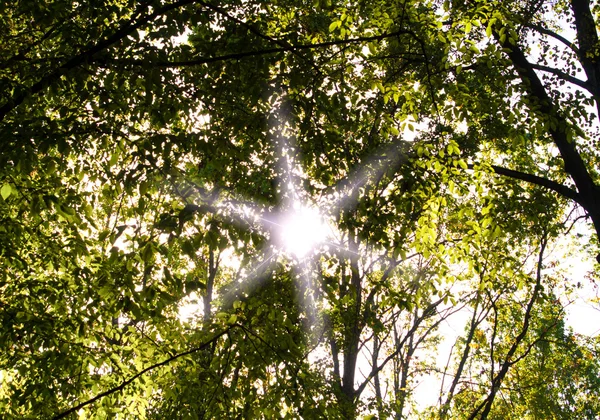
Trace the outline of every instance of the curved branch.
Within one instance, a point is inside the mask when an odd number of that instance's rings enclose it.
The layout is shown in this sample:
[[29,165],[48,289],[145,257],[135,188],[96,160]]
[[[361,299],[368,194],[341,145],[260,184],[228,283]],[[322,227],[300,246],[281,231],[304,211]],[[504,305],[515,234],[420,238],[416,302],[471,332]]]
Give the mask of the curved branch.
[[552,100],[525,54],[518,45],[513,45],[507,40],[501,38],[498,32],[494,32],[494,36],[508,56],[526,88],[528,96],[537,106],[537,111],[547,118],[555,119],[557,123],[554,128],[551,124],[548,131],[559,151],[564,164],[564,169],[572,178],[578,190],[579,203],[590,213],[597,234],[600,238],[600,206],[598,202],[598,192],[599,188],[595,183],[582,156],[577,149],[575,142],[569,139],[566,130],[559,128],[570,126],[561,111]]
[[534,69],[553,74],[561,79],[585,89],[593,95],[597,95],[594,91],[593,85],[588,82],[586,82],[560,70],[550,67],[538,64],[531,63],[530,65]]
[[291,45],[286,41],[277,39],[267,35],[263,33],[257,28],[252,24],[237,18],[231,15],[223,8],[211,3],[199,0],[199,4],[219,14],[225,18],[232,21],[241,26],[245,28],[252,33],[261,38],[274,43],[283,47],[288,47]]
[[540,25],[530,23],[525,25],[525,26],[538,32],[549,36],[559,41],[568,47],[579,56],[579,49],[575,45],[575,44],[559,34],[551,30]]
[[[496,174],[523,181],[547,188],[555,192],[564,197],[572,200],[583,206],[582,200],[578,192],[564,185],[552,180],[535,175],[513,170],[495,165],[490,165]],[[468,169],[473,169],[475,165],[473,164],[468,164]]]
[[241,325],[235,324],[225,330],[217,334],[213,338],[199,346],[187,351],[175,355],[163,361],[150,366],[144,369],[118,385],[110,389],[99,394],[94,397],[75,406],[53,417],[52,420],[62,419],[84,407],[92,404],[98,400],[121,390],[141,376],[150,371],[161,366],[163,366],[181,357],[203,350],[220,338],[226,334],[235,327],[239,327]]
[[134,31],[147,23],[164,14],[170,11],[186,5],[195,3],[198,0],[180,0],[173,3],[168,4],[143,17],[136,21],[134,17],[125,23],[111,35],[73,57],[55,69],[28,88],[14,96],[0,107],[0,122],[6,117],[6,115],[20,105],[27,97],[37,94],[61,77],[66,71],[71,70],[84,64],[92,60],[93,56],[102,51],[126,37]]
[[[287,48],[292,45],[286,41],[278,39],[270,36],[263,33],[254,25],[231,15],[223,8],[211,3],[199,0],[200,4],[209,9],[232,21],[245,28],[252,33],[259,37],[282,47]],[[292,53],[304,60],[308,61],[317,72],[321,74],[321,69],[313,61],[308,59],[297,50],[293,50]]]
[[200,57],[194,60],[176,61],[147,61],[139,59],[108,59],[96,60],[95,62],[100,65],[109,63],[135,65],[145,67],[152,67],[173,68],[199,65],[260,56],[285,52],[290,52],[295,53],[302,50],[307,50],[339,45],[345,45],[365,42],[378,41],[400,35],[409,33],[410,32],[401,30],[394,32],[371,36],[337,40],[311,44],[303,44],[293,45],[279,44],[283,46],[258,50],[226,54],[220,56],[210,57]]

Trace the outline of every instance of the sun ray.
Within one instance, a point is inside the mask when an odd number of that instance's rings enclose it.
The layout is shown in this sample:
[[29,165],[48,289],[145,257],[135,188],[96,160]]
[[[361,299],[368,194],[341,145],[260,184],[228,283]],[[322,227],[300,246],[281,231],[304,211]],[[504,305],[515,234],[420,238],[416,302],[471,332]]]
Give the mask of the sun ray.
[[372,186],[387,172],[395,169],[408,162],[408,157],[407,148],[410,144],[405,141],[397,140],[390,144],[383,146],[367,160],[363,161],[356,170],[330,188],[325,195],[330,198],[327,207],[331,213],[338,213],[345,210],[353,210],[358,204],[359,199],[358,195],[360,188]]
[[259,252],[264,255],[262,259],[255,259],[253,263],[247,269],[243,269],[240,277],[231,285],[231,289],[226,292],[223,297],[224,308],[228,309],[232,307],[234,301],[245,298],[251,295],[262,286],[269,276],[269,272],[274,268],[278,255],[278,253],[268,244]]
[[323,243],[326,245],[330,245],[342,251],[352,254],[357,255],[361,255],[361,254],[355,251],[350,250],[349,248],[337,243],[335,243],[331,241],[324,241]]
[[319,311],[316,302],[319,297],[319,290],[318,279],[316,276],[316,272],[311,266],[312,260],[303,260],[299,265],[299,274],[297,284],[298,290],[298,296],[300,304],[300,308],[305,313],[306,319],[305,331],[308,333],[310,338],[317,338],[319,335]]

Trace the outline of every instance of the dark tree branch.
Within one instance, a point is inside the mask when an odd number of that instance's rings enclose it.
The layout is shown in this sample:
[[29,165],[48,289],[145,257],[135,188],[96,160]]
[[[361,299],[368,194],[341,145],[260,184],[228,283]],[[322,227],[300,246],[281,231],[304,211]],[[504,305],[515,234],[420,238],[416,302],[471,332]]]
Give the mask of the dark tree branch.
[[[287,41],[274,38],[261,32],[256,26],[252,24],[237,18],[231,15],[223,8],[208,2],[199,1],[200,4],[245,28],[250,32],[263,39],[280,46],[280,47],[287,48],[292,47]],[[308,61],[316,71],[320,74],[322,73],[320,68],[311,60],[307,59],[307,57],[301,54],[296,49],[291,52],[304,60]]]
[[[547,188],[559,194],[564,197],[572,200],[583,206],[582,200],[578,192],[564,185],[552,180],[535,175],[509,169],[495,165],[490,165],[496,174],[523,181]],[[468,164],[468,169],[473,169],[475,165],[473,164]]]
[[567,73],[557,69],[539,64],[531,63],[531,68],[553,74],[561,79],[585,89],[593,95],[596,95],[595,89],[593,85],[589,83],[570,75]]
[[[506,40],[501,46],[507,51],[510,58],[526,86],[530,95],[535,98],[540,110],[545,116],[555,118],[565,123],[564,125],[569,126],[562,115],[557,112],[556,108],[540,80],[535,72],[533,67],[519,47],[513,45]],[[594,187],[591,177],[583,160],[575,147],[574,143],[568,140],[565,130],[554,129],[550,128],[550,133],[554,141],[558,148],[565,163],[565,169],[572,177],[580,192],[590,190]]]
[[590,8],[590,0],[571,0],[571,8],[574,15],[580,54],[579,58],[585,70],[589,82],[597,88],[600,75],[600,62],[597,56],[597,48],[599,40],[593,15]]
[[312,44],[287,45],[259,50],[238,52],[214,57],[201,57],[192,60],[178,61],[148,61],[140,59],[109,59],[95,60],[94,62],[101,66],[112,63],[148,67],[172,68],[201,65],[204,64],[234,60],[273,54],[284,52],[295,52],[340,45],[345,45],[365,42],[378,41],[408,33],[410,32],[401,30],[395,32],[373,36],[345,39]]
[[230,15],[224,8],[218,6],[211,3],[205,2],[200,0],[199,3],[205,7],[221,15],[227,19],[232,21],[241,26],[245,28],[250,32],[263,39],[283,47],[287,48],[292,46],[286,41],[277,39],[267,35],[263,33],[257,28],[252,24],[242,20]]
[[525,26],[538,32],[549,36],[554,38],[562,43],[568,47],[579,56],[579,49],[575,45],[575,44],[559,34],[555,32],[540,25],[529,23],[525,25]]
[[532,295],[527,305],[521,330],[513,342],[497,375],[493,378],[490,392],[487,398],[477,406],[469,417],[469,420],[474,420],[478,413],[483,409],[480,419],[486,419],[489,414],[498,391],[510,367],[520,359],[512,360],[515,353],[527,335],[532,315],[532,310],[541,289],[541,275],[544,252],[547,244],[547,240],[545,235],[541,240],[536,273],[536,281]]
[[150,366],[144,369],[120,384],[106,391],[99,394],[94,397],[75,406],[57,415],[51,419],[56,420],[64,418],[82,408],[92,404],[102,398],[122,390],[128,385],[144,374],[154,369],[168,364],[177,359],[187,355],[193,354],[206,348],[223,336],[227,334],[235,327],[240,327],[240,325],[235,324],[214,336],[213,338],[199,346],[187,351],[175,355],[163,361]]
[[7,114],[17,107],[28,97],[38,93],[57,80],[66,72],[87,63],[91,61],[95,55],[123,39],[134,31],[158,17],[178,8],[186,5],[195,3],[198,0],[181,0],[166,5],[143,17],[136,21],[136,16],[125,23],[111,35],[88,48],[84,51],[68,60],[57,68],[23,91],[16,94],[0,107],[0,121],[4,120]]
[[[578,190],[578,201],[590,215],[599,238],[600,236],[600,192],[591,175],[586,164],[577,149],[575,142],[566,135],[570,125],[564,116],[553,102],[529,61],[518,45],[514,45],[507,39],[501,40],[499,33],[495,31],[494,36],[511,60],[521,79],[529,96],[537,107],[537,111],[550,121],[554,121],[554,124],[548,124],[548,130],[563,159],[565,171],[571,176]],[[600,253],[596,258],[600,263]]]
[[[599,117],[600,117],[600,102],[598,96],[600,96],[600,61],[598,58],[598,49],[599,39],[595,20],[591,10],[589,0],[571,0],[571,8],[573,12],[577,35],[577,39],[580,53],[578,55],[579,60],[583,67],[588,79],[588,83],[592,85],[596,94],[595,101]],[[600,253],[598,257],[600,259]]]

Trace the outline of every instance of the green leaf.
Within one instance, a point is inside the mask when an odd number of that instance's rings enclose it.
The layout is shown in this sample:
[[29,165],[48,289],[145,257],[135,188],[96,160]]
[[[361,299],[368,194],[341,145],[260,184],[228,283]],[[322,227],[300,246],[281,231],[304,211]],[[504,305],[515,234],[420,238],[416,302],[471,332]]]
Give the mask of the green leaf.
[[5,201],[11,194],[13,190],[10,184],[6,183],[5,183],[0,190],[0,194]]

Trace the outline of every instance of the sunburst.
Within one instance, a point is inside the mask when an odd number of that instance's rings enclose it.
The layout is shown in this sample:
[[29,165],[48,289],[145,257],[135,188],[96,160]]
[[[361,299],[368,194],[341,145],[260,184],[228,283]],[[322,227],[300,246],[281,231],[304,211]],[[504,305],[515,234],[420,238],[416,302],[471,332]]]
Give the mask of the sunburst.
[[[306,178],[299,161],[292,136],[284,135],[290,131],[274,126],[272,131],[279,133],[272,141],[275,146],[281,188],[278,192],[278,204],[274,209],[248,200],[230,197],[226,200],[221,200],[220,214],[232,222],[243,221],[248,228],[262,233],[267,241],[253,261],[241,270],[241,274],[237,286],[230,290],[223,300],[230,303],[244,295],[248,295],[264,281],[268,279],[277,262],[282,258],[289,262],[296,273],[297,286],[303,296],[299,297],[309,317],[316,315],[313,299],[317,294],[315,288],[319,286],[314,267],[320,257],[326,252],[360,255],[360,250],[349,248],[337,228],[336,220],[340,213],[355,207],[361,197],[360,189],[379,179],[390,168],[390,164],[404,158],[404,154],[399,152],[397,144],[392,144],[374,154],[356,170],[319,197],[314,197],[302,186]],[[272,121],[278,121],[280,125],[285,126],[285,120],[280,112]]]

